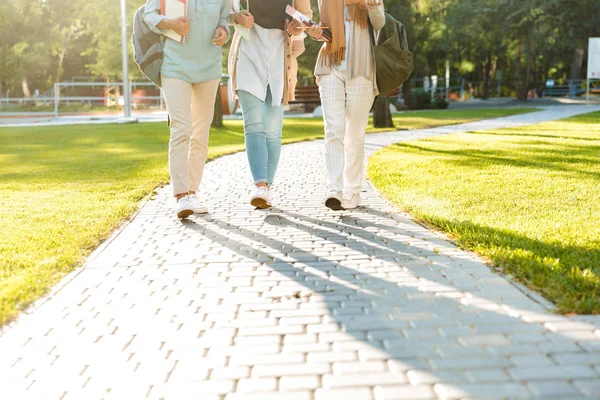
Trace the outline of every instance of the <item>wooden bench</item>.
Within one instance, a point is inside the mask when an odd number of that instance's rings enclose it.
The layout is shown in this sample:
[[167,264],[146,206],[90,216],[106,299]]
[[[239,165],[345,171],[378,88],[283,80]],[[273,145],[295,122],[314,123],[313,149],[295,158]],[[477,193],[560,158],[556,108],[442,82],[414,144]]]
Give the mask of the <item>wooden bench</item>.
[[290,102],[290,104],[300,104],[305,106],[305,110],[308,112],[312,111],[315,107],[321,105],[321,100],[318,85],[311,85],[309,86],[297,86],[295,90],[295,100]]
[[[308,86],[297,86],[295,90],[295,100],[290,102],[289,104],[304,105],[307,112],[311,112],[315,107],[321,105],[321,100],[318,85],[310,85]],[[397,99],[399,92],[399,87],[393,91],[393,92],[389,94],[388,98],[393,99]]]

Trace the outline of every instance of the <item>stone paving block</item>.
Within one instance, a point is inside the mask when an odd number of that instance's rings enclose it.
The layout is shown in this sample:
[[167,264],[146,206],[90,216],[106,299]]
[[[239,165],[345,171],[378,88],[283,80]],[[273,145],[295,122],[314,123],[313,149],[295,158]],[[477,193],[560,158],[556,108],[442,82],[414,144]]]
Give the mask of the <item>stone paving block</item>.
[[260,378],[269,377],[278,377],[302,375],[320,375],[332,372],[329,364],[322,363],[316,364],[299,364],[301,365],[287,364],[255,365],[252,369],[252,377]]
[[434,369],[451,369],[455,368],[459,369],[470,368],[501,368],[510,366],[510,363],[508,359],[500,356],[491,355],[485,358],[476,357],[462,358],[456,358],[434,359],[430,361]]
[[241,394],[235,393],[229,394],[225,396],[225,400],[279,400],[283,398],[287,400],[312,400],[313,396],[311,391],[303,391],[301,392],[291,392],[281,393],[263,392],[259,392],[251,394]]
[[573,364],[590,365],[600,363],[600,352],[592,353],[585,353],[575,352],[573,353],[560,353],[552,354],[551,356],[554,360],[560,364],[566,365]]
[[355,362],[336,362],[332,365],[334,374],[339,375],[354,373],[384,372],[388,370],[387,364],[382,361],[359,361]]
[[[196,399],[200,398],[205,399],[220,399],[222,395],[225,395],[232,392],[234,387],[234,381],[226,380],[214,381],[192,382],[174,386],[169,386],[165,391],[165,395],[166,399]],[[137,398],[135,397],[124,397],[127,398]]]
[[415,400],[428,400],[437,398],[431,386],[425,385],[386,385],[384,386],[377,386],[374,390],[376,400],[404,400],[408,399]]
[[556,380],[558,381],[546,382],[529,382],[527,385],[530,390],[533,394],[542,398],[566,397],[573,396],[577,396],[581,394],[570,384],[566,381]]
[[586,350],[593,350],[585,348],[585,343],[579,343],[579,346],[577,343],[566,341],[562,342],[547,342],[539,343],[538,347],[542,352],[546,353],[550,353],[573,352],[582,351],[582,348]]
[[358,371],[332,375],[328,374],[323,376],[323,388],[339,388],[367,386],[397,384],[404,384],[408,383],[407,379],[404,373],[398,372],[382,372],[378,371],[370,372],[365,372]]
[[369,388],[355,388],[353,389],[319,389],[315,391],[314,400],[329,400],[333,399],[356,400],[373,400],[374,398],[373,390]]
[[514,355],[510,356],[510,359],[514,365],[521,367],[555,366],[557,364],[551,358],[546,355],[535,355],[529,354],[527,355]]
[[508,372],[514,379],[523,381],[540,380],[567,379],[580,379],[596,377],[596,373],[588,366],[582,365],[557,365],[545,367],[540,366],[532,367],[520,367],[508,368]]
[[475,369],[471,370],[466,370],[465,373],[469,380],[474,383],[499,382],[507,381],[511,381],[511,377],[502,369]]
[[590,331],[592,332],[596,330],[596,327],[592,324],[581,322],[565,320],[557,320],[555,321],[546,322],[544,325],[546,328],[554,332],[577,331]]
[[353,361],[358,361],[358,353],[354,351],[348,351],[346,352],[312,352],[307,354],[306,357],[307,362],[312,363],[321,363]]
[[524,385],[517,383],[481,383],[459,384],[450,384],[440,383],[433,386],[434,390],[440,399],[452,399],[475,398],[497,398],[500,392],[504,398],[522,398],[527,399],[533,396]]
[[243,327],[238,329],[237,333],[238,337],[248,336],[277,335],[303,334],[305,330],[304,326],[300,325],[278,325],[276,326],[270,326],[248,327]]
[[544,354],[535,343],[530,343],[528,344],[514,344],[502,346],[498,346],[490,347],[489,350],[491,353],[501,355],[535,355]]
[[437,383],[467,383],[469,381],[465,373],[461,370],[451,369],[453,370],[437,370],[434,372],[427,371],[423,369],[414,369],[407,372],[407,377],[412,385],[429,385]]
[[305,375],[301,376],[286,376],[282,377],[279,381],[279,386],[280,390],[284,392],[306,390],[312,390],[320,388],[322,385],[322,381],[321,376],[317,375]]
[[337,349],[330,344],[326,343],[299,343],[297,344],[285,344],[281,349],[281,353],[300,353],[321,352],[325,352],[333,350],[336,351],[344,351],[343,347]]
[[462,356],[465,357],[486,357],[492,354],[494,354],[492,350],[498,347],[473,346],[465,346],[455,343],[446,343],[448,344],[437,345],[436,348],[437,355],[438,355],[444,358],[454,358]]
[[277,391],[278,385],[278,380],[275,378],[267,378],[253,379],[242,379],[238,380],[236,388],[236,392],[240,394],[247,394],[259,392],[264,392],[268,393]]
[[[304,354],[300,353],[290,353],[282,354],[278,352],[271,354],[240,354],[241,352],[231,355],[228,366],[252,366],[258,364],[280,364],[284,363],[287,364],[299,364],[304,362],[306,358]],[[314,353],[318,355],[322,353]]]
[[505,335],[493,334],[491,335],[481,335],[461,336],[457,338],[460,343],[465,346],[498,346],[511,344]]
[[600,397],[600,381],[596,377],[591,379],[579,379],[573,380],[573,385],[583,394],[592,398],[596,398]]

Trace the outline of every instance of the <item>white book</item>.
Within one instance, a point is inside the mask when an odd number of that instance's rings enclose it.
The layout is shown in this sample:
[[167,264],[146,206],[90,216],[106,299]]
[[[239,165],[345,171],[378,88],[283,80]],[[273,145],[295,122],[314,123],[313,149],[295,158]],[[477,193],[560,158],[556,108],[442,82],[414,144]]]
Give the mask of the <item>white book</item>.
[[[174,19],[187,16],[187,0],[161,0],[161,15],[163,15],[170,19]],[[185,37],[179,34],[172,30],[162,32],[165,36],[181,43],[185,41]]]

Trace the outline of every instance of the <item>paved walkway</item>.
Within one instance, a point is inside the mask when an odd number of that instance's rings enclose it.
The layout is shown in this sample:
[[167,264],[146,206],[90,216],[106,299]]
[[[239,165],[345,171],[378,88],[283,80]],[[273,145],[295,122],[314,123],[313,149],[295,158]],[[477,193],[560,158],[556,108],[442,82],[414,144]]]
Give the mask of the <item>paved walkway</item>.
[[[0,398],[5,399],[226,399],[347,400],[497,398],[598,398],[600,394],[600,322],[597,317],[566,318],[556,315],[473,257],[389,207],[365,182],[364,207],[354,212],[330,212],[320,205],[325,192],[320,141],[285,146],[283,153],[276,210],[255,212],[247,203],[250,178],[244,153],[225,157],[208,164],[204,188],[212,214],[182,222],[175,220],[168,186],[145,204],[135,219],[93,255],[85,267],[70,275],[58,290],[0,336]],[[449,128],[367,136],[370,151],[391,142],[443,133],[536,122],[591,110],[579,107],[555,108],[551,111]]]

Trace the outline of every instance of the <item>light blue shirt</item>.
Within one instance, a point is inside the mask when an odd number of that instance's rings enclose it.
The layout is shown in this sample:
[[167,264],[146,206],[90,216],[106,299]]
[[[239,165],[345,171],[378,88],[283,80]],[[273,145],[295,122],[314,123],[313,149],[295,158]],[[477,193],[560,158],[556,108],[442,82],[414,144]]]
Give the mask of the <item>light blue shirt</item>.
[[[187,16],[190,21],[190,30],[183,43],[178,42],[169,38],[165,38],[164,59],[161,71],[162,75],[191,83],[199,83],[222,78],[222,48],[213,44],[212,39],[218,26],[223,26],[229,33],[228,20],[231,4],[230,0],[187,0]],[[150,29],[160,34],[162,31],[155,26],[167,17],[160,15],[160,0],[147,0],[143,18]]]

